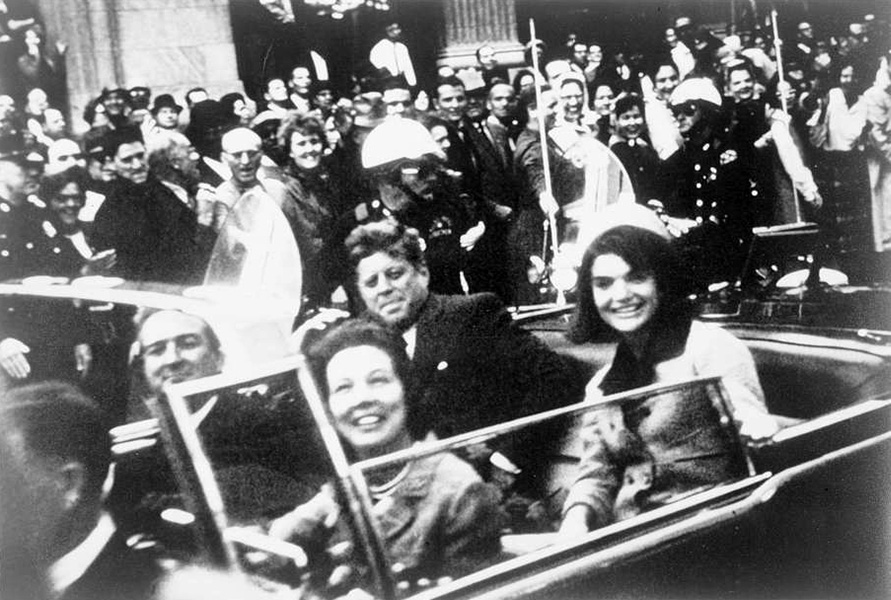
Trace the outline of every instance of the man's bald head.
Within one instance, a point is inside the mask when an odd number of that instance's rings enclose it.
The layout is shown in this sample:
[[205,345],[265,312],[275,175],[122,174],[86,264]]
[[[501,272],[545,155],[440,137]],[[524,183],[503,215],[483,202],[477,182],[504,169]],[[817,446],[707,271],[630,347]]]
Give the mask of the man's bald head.
[[257,183],[257,174],[262,158],[262,141],[258,134],[247,128],[235,128],[225,134],[222,138],[222,157],[231,169],[234,181],[241,186],[251,186]]

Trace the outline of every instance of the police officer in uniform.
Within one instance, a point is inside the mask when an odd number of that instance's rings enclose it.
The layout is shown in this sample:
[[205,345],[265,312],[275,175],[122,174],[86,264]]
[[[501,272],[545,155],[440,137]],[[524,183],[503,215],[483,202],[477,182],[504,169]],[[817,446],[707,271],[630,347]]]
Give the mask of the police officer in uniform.
[[[48,377],[75,380],[86,367],[89,352],[82,343],[87,336],[75,309],[70,303],[48,300],[43,301],[6,299],[0,307],[0,383],[4,386]],[[15,140],[6,139],[0,157],[0,280],[17,279],[40,275],[67,276],[61,256],[62,251],[56,232],[50,224],[49,213],[35,196],[29,194],[29,182],[26,170],[26,157]]]
[[667,159],[665,167],[672,190],[664,203],[670,227],[683,232],[696,283],[703,287],[710,283],[735,280],[741,270],[751,237],[754,212],[753,186],[736,148],[721,137],[722,97],[709,79],[691,78],[679,85],[671,96],[671,107],[684,140],[683,147]]
[[436,293],[451,294],[466,294],[466,281],[463,275],[469,252],[485,230],[483,223],[472,215],[469,199],[458,191],[444,169],[444,156],[426,128],[416,121],[399,117],[391,117],[370,133],[362,149],[362,163],[377,191],[377,197],[360,203],[342,218],[337,228],[339,239],[344,239],[357,225],[391,218],[405,226],[417,229],[423,241],[427,264],[430,271],[430,289]]
[[0,280],[23,278],[30,275],[45,274],[51,275],[58,274],[51,247],[50,237],[43,225],[46,218],[45,206],[34,197],[29,197],[28,177],[26,171],[26,159],[22,150],[14,147],[8,147],[0,152]]

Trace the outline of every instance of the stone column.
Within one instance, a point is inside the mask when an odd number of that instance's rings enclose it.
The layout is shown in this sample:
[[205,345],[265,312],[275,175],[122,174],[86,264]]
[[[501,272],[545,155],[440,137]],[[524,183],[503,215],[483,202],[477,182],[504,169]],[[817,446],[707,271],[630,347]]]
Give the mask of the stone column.
[[67,43],[67,75],[72,120],[76,130],[84,129],[81,117],[84,106],[105,87],[146,85],[151,88],[153,94],[172,93],[181,103],[185,91],[192,87],[203,86],[215,97],[227,92],[243,90],[238,78],[229,12],[229,0],[83,0],[79,2],[38,1],[52,40]]
[[445,43],[438,60],[438,66],[447,65],[457,69],[476,65],[475,51],[480,45],[487,44],[493,47],[500,63],[506,66],[515,66],[523,63],[523,46],[518,42],[515,0],[442,0],[445,17]]

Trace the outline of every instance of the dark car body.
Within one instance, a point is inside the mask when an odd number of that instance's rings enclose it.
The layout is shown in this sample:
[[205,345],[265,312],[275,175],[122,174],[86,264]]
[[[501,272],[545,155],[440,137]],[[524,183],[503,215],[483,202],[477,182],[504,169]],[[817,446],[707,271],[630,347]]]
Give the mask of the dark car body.
[[[354,585],[377,597],[455,598],[726,597],[763,598],[814,597],[886,597],[891,588],[887,567],[889,555],[889,464],[891,442],[891,347],[881,332],[725,323],[726,328],[746,343],[754,355],[770,409],[785,427],[770,439],[753,445],[741,439],[726,418],[719,420],[732,450],[744,456],[746,470],[720,485],[693,491],[657,508],[579,536],[560,536],[552,524],[539,527],[505,526],[502,537],[502,554],[475,572],[456,579],[412,579],[392,567],[376,524],[366,478],[367,471],[445,451],[461,454],[462,450],[545,420],[580,416],[592,407],[576,405],[421,446],[374,461],[350,462],[328,420],[312,381],[297,359],[246,379],[203,380],[169,387],[166,405],[183,407],[228,389],[263,389],[270,376],[288,389],[281,392],[302,407],[301,430],[314,421],[317,430],[307,452],[321,469],[314,470],[315,481],[335,482],[351,532],[351,562],[362,565]],[[207,516],[205,538],[215,539],[220,564],[243,566],[244,547],[264,546],[226,533],[233,526],[224,502],[216,511],[206,501],[219,495],[217,461],[199,477],[194,454],[176,468],[181,486],[191,486],[199,503],[191,509]],[[583,372],[592,372],[611,358],[610,344],[570,345],[564,338],[565,307],[549,314],[517,318],[555,349],[578,362]],[[165,445],[183,454],[189,446],[199,457],[215,455],[214,444],[200,434],[187,443],[192,434],[167,408]],[[721,381],[705,379],[636,391],[609,400],[620,403],[649,395],[705,390],[721,415]],[[564,456],[554,455],[556,490],[573,469]],[[343,594],[344,589],[323,590],[321,596]],[[307,573],[320,564],[309,556]],[[244,523],[244,510],[234,521]]]
[[[342,446],[309,373],[287,345],[291,314],[269,310],[244,311],[245,303],[227,303],[238,314],[226,316],[225,301],[204,292],[125,286],[108,287],[31,284],[0,285],[2,299],[53,301],[91,308],[100,322],[116,306],[133,315],[138,307],[171,308],[201,314],[217,323],[233,355],[255,358],[210,378],[170,385],[151,407],[155,418],[113,429],[119,477],[111,504],[122,528],[160,538],[179,559],[196,558],[223,568],[255,571],[284,585],[325,596],[336,597],[356,587],[378,598],[578,598],[605,597],[880,598],[891,594],[889,571],[891,436],[891,338],[882,328],[853,329],[804,323],[746,323],[736,314],[703,315],[740,338],[753,353],[770,411],[780,417],[784,428],[770,439],[754,445],[739,437],[727,414],[720,380],[704,379],[639,390],[606,399],[618,403],[662,394],[695,393],[708,400],[714,423],[745,468],[723,483],[683,495],[647,512],[576,537],[557,534],[553,514],[559,518],[559,493],[573,473],[573,459],[555,453],[553,497],[532,499],[543,506],[550,502],[551,520],[505,522],[500,554],[463,577],[431,579],[394,570],[376,520],[366,477],[369,470],[447,451],[461,456],[468,448],[547,420],[578,418],[593,407],[581,403],[444,440],[432,441],[375,461],[354,462]],[[313,496],[324,483],[334,484],[341,505],[347,553],[280,542],[261,533],[270,520]],[[578,365],[580,376],[587,377],[612,358],[612,344],[571,345],[564,336],[570,306],[518,312],[515,320]],[[331,585],[329,577],[338,564],[351,564],[354,578]],[[500,484],[506,507],[511,489]],[[256,562],[258,552],[270,560]]]

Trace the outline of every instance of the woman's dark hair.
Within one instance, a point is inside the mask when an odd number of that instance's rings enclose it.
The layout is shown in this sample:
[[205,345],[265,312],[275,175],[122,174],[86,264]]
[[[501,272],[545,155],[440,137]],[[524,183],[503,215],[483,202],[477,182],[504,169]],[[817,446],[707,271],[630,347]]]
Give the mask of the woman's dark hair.
[[360,318],[342,320],[326,331],[318,341],[310,344],[306,354],[307,363],[325,401],[330,394],[327,384],[326,368],[333,357],[343,350],[361,346],[372,346],[382,351],[390,357],[396,375],[402,383],[405,393],[405,399],[407,427],[414,439],[422,438],[428,432],[423,430],[423,423],[417,417],[417,403],[413,401],[416,388],[410,360],[406,352],[405,341],[398,332],[377,322]]
[[40,198],[50,202],[64,187],[71,183],[76,183],[80,187],[81,193],[85,193],[89,185],[90,179],[86,170],[78,166],[71,166],[63,171],[52,175],[48,175],[43,178],[41,182],[39,193]]
[[512,80],[512,84],[516,93],[520,95],[522,87],[521,83],[524,77],[530,76],[534,78],[534,72],[530,69],[524,69],[517,71]]
[[235,127],[239,123],[240,117],[234,113],[234,105],[239,101],[246,102],[245,97],[240,92],[232,92],[224,95],[220,98],[219,102],[222,107],[227,120],[227,125]]
[[105,113],[104,109],[103,98],[100,96],[90,100],[85,107],[83,113],[83,119],[92,129],[97,112],[99,112],[98,107],[102,106],[102,112]]
[[637,106],[642,116],[645,116],[645,106],[643,98],[641,96],[632,93],[622,96],[615,102],[614,113],[617,117]]
[[658,309],[653,318],[654,328],[660,328],[662,324],[671,324],[692,319],[694,307],[689,298],[692,288],[691,280],[676,246],[658,234],[644,228],[627,225],[622,225],[610,229],[597,237],[585,251],[580,265],[577,289],[579,295],[575,314],[568,333],[569,339],[575,343],[583,343],[603,338],[608,333],[616,334],[602,320],[594,302],[591,271],[594,261],[601,255],[614,254],[627,262],[632,273],[642,273],[654,276],[659,299]]

